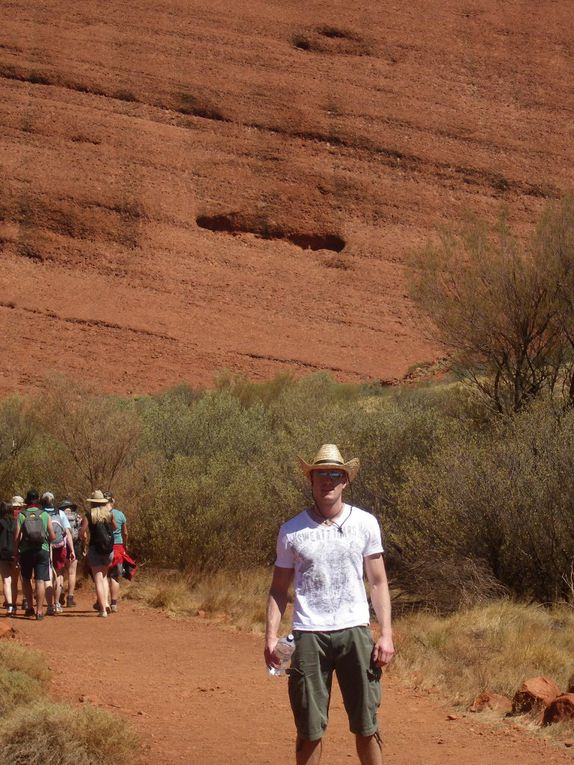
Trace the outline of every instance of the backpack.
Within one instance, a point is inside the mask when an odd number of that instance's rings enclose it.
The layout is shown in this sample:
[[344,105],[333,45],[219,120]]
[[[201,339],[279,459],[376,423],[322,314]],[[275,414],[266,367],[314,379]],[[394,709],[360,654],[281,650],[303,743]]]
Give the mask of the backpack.
[[59,510],[54,508],[46,508],[51,520],[53,529],[56,535],[55,539],[50,542],[51,546],[55,548],[60,548],[66,545],[66,536]]
[[81,525],[82,519],[80,514],[76,511],[69,510],[65,510],[66,516],[70,524],[71,535],[73,540],[76,541],[79,539],[79,530]]
[[97,552],[104,555],[108,555],[113,552],[114,544],[114,538],[112,525],[107,521],[102,521],[95,523],[90,523],[90,544],[95,548]]
[[0,559],[7,561],[12,560],[14,556],[15,521],[11,518],[2,518],[0,521]]
[[26,509],[22,514],[25,518],[21,527],[22,537],[26,544],[32,547],[41,547],[46,540],[47,536],[41,516],[42,510],[35,507]]

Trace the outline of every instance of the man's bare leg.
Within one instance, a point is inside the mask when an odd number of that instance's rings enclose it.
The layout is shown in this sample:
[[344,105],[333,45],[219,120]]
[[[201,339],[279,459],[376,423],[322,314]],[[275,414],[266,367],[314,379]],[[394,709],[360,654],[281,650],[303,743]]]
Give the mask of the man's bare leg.
[[356,749],[361,765],[383,765],[382,749],[380,743],[380,738],[378,734],[375,734],[371,736],[364,736],[356,735]]
[[[36,610],[37,614],[42,614],[43,612],[44,601],[45,597],[47,598],[48,589],[52,590],[51,585],[51,581],[44,581],[36,578],[36,585],[35,589],[36,593]],[[47,603],[50,604],[51,600]]]
[[319,765],[321,759],[322,747],[322,739],[311,741],[297,737],[296,744],[296,765]]
[[22,585],[23,593],[28,605],[28,609],[33,609],[34,602],[33,597],[33,592],[31,579],[26,579],[22,578]]

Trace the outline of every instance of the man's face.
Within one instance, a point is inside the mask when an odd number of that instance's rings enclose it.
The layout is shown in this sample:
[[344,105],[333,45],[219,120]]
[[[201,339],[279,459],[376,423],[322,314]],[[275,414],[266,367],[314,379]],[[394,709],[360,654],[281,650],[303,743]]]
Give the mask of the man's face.
[[329,502],[329,504],[334,504],[340,500],[343,491],[346,487],[348,482],[346,473],[344,471],[332,469],[326,469],[324,470],[315,470],[311,471],[313,498],[317,501]]

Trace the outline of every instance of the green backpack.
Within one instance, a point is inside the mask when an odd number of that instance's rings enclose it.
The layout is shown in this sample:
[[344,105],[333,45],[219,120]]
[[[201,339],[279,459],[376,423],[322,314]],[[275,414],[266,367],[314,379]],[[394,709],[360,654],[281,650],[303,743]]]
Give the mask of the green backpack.
[[24,520],[21,527],[22,531],[22,537],[26,544],[31,547],[41,547],[47,538],[43,522],[41,516],[42,511],[37,508],[29,508],[22,513]]

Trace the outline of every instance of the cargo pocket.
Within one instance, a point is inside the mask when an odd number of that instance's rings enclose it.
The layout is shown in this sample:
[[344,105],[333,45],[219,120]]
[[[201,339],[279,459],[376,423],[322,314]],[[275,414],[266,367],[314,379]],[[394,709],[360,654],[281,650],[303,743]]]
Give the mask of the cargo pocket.
[[298,667],[291,667],[288,677],[288,693],[297,731],[301,737],[307,738],[309,733],[307,684],[304,673]]
[[382,674],[382,668],[372,664],[367,670],[368,688],[368,711],[371,724],[377,729],[377,711],[380,705],[381,699],[381,686],[380,681]]

